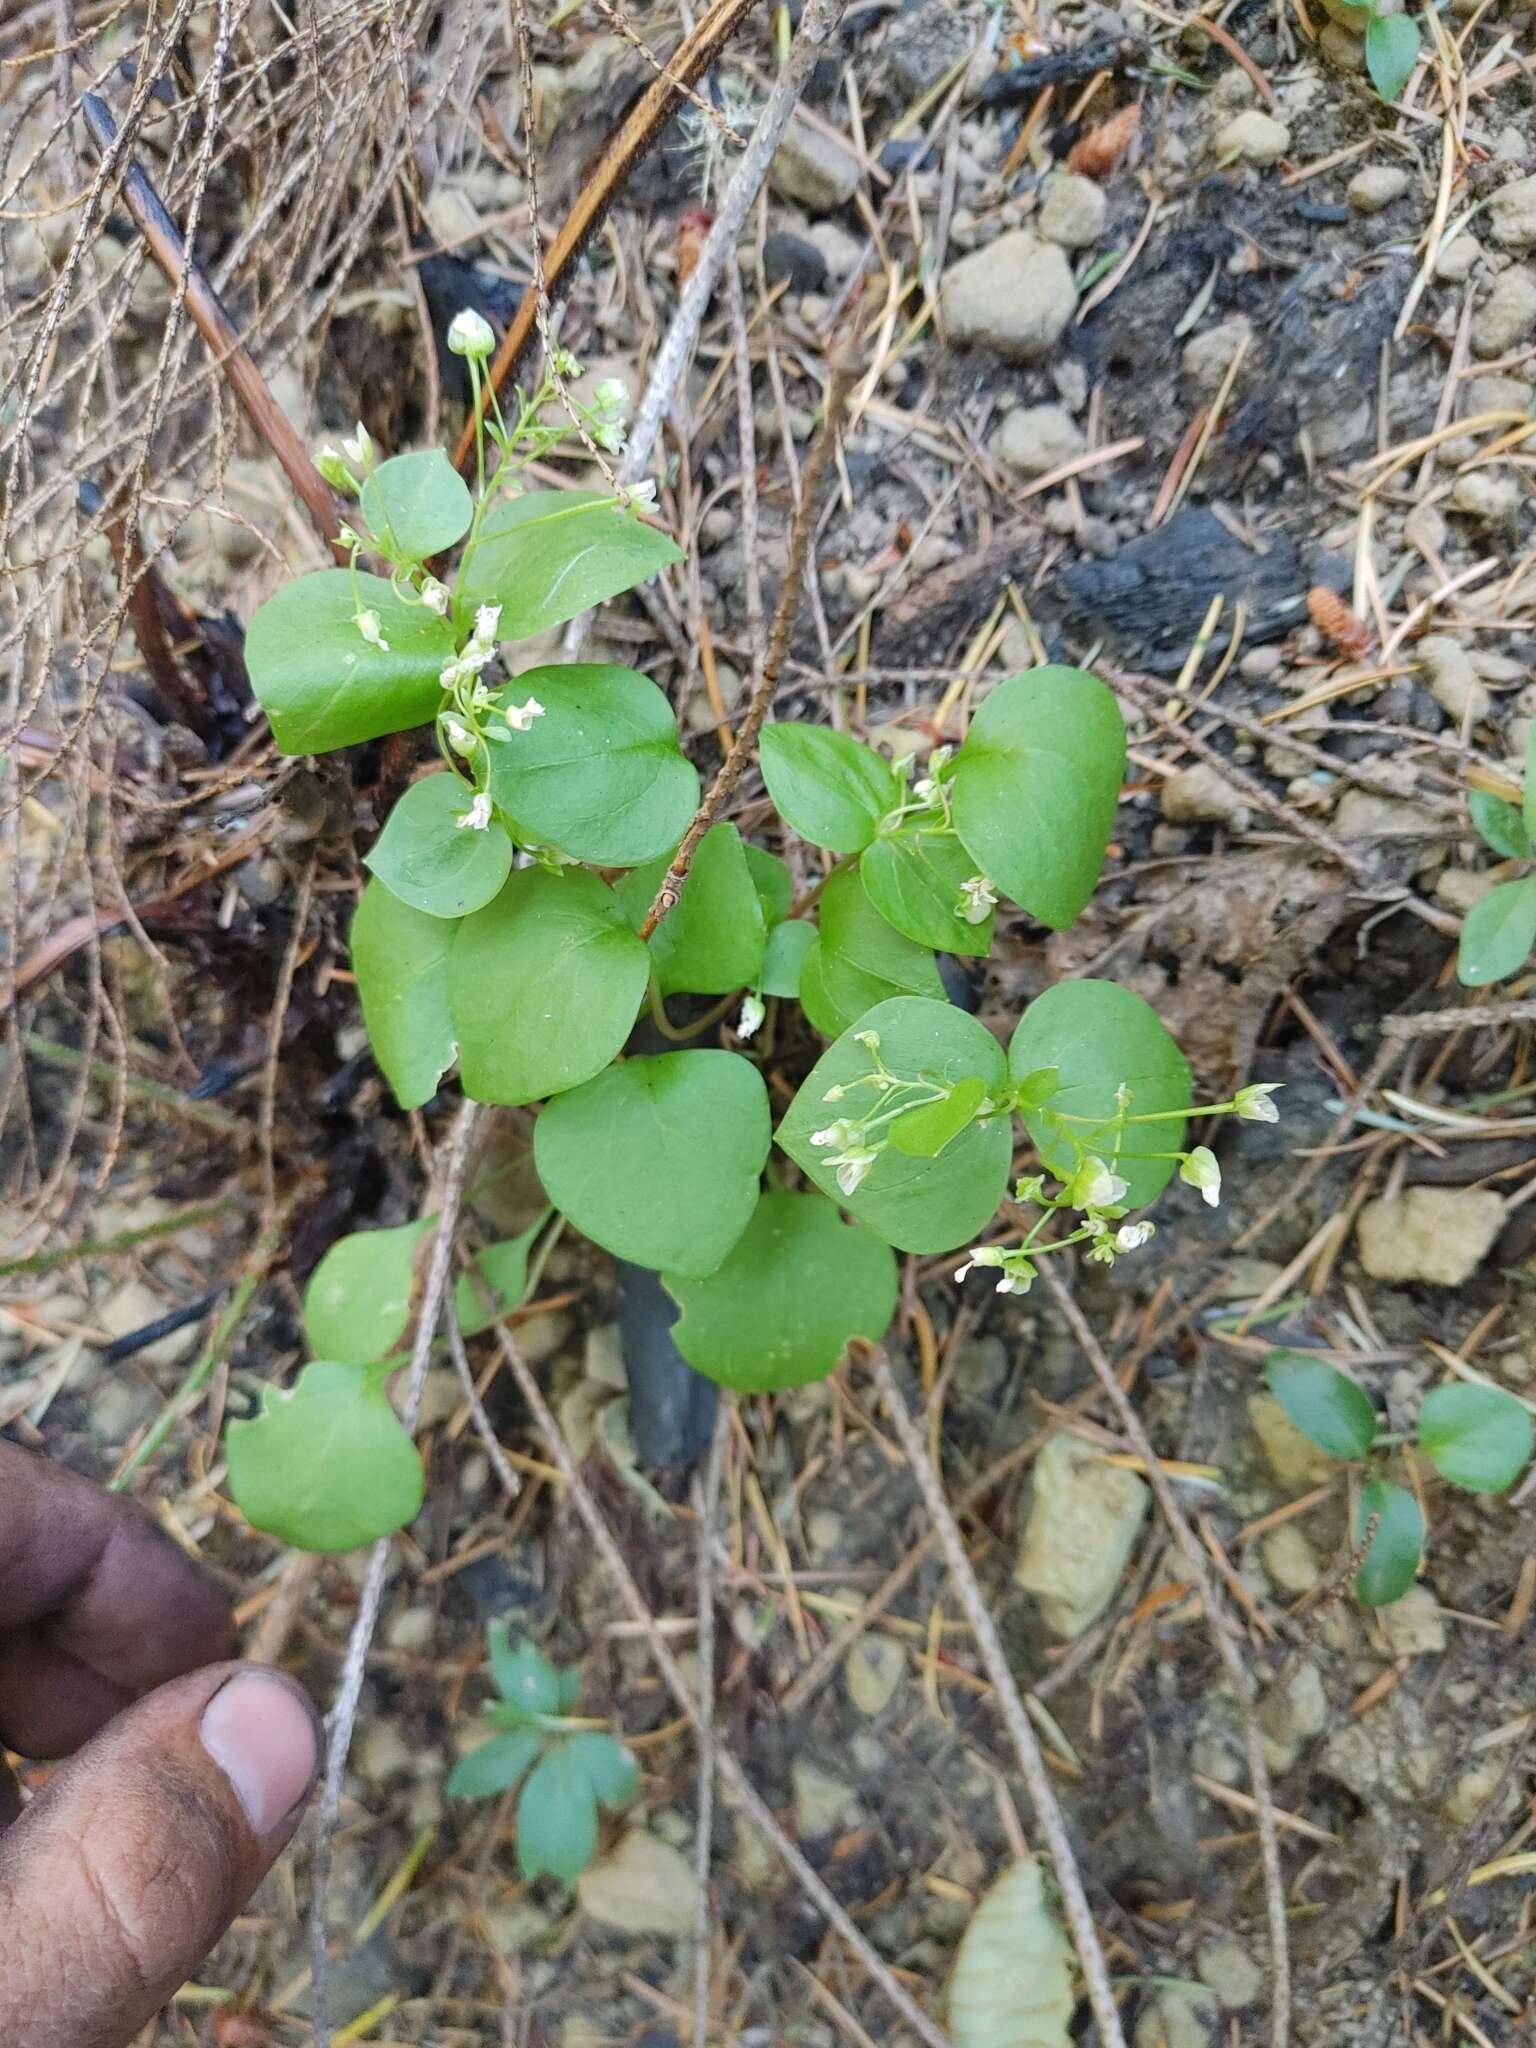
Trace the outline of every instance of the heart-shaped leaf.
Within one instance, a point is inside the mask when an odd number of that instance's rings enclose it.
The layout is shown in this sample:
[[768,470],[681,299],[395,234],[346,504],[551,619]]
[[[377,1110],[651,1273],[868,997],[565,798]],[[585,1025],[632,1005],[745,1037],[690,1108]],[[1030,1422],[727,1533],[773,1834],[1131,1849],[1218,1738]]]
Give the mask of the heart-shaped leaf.
[[1530,1413],[1512,1394],[1493,1386],[1459,1383],[1436,1387],[1424,1398],[1419,1419],[1419,1445],[1445,1478],[1461,1488],[1479,1493],[1500,1493],[1514,1485],[1531,1461],[1534,1429]]
[[1364,1458],[1370,1451],[1377,1429],[1377,1413],[1367,1394],[1357,1383],[1322,1359],[1302,1352],[1282,1351],[1271,1352],[1263,1368],[1268,1385],[1293,1425],[1331,1456],[1342,1460]]
[[413,1109],[429,1102],[458,1053],[448,1002],[449,958],[457,925],[403,904],[381,881],[373,880],[365,888],[352,921],[350,939],[352,964],[370,1046],[402,1109]]
[[511,870],[513,847],[505,829],[493,819],[481,830],[467,825],[472,793],[451,772],[439,772],[412,784],[396,803],[379,838],[364,862],[401,902],[439,919],[458,919],[485,905],[498,894]]
[[264,1388],[261,1412],[255,1419],[231,1422],[225,1435],[230,1489],[243,1515],[254,1526],[301,1550],[340,1553],[368,1544],[412,1521],[420,1509],[424,1490],[421,1458],[383,1390],[393,1366],[386,1360],[372,1365],[318,1360],[305,1367],[291,1389]]
[[[818,1029],[833,1027],[832,1036],[848,1029],[872,1006],[903,994],[943,1000],[944,988],[932,951],[897,931],[874,907],[857,872],[845,871],[829,877],[819,904],[819,940],[814,956],[824,1003],[820,1016],[807,1009]],[[804,1001],[805,971],[802,967],[802,997]]]
[[356,1364],[373,1363],[393,1352],[404,1335],[410,1318],[415,1250],[432,1221],[426,1218],[402,1226],[353,1232],[333,1243],[315,1267],[304,1293],[303,1313],[306,1339],[314,1356]]
[[360,495],[360,510],[369,534],[384,554],[397,563],[423,562],[454,545],[470,528],[474,506],[470,491],[442,449],[437,448],[397,455],[379,464],[364,481]]
[[[736,826],[723,822],[712,826],[699,843],[677,903],[648,941],[657,981],[663,995],[680,992],[719,994],[756,984],[767,939],[762,903]],[[622,877],[617,886],[618,898],[636,929],[640,926],[670,865],[670,854]]]
[[882,818],[900,803],[900,787],[891,769],[876,752],[847,735],[822,726],[787,723],[765,724],[760,737],[760,762],[769,795],[785,821],[805,839],[839,853],[857,853],[870,843]]
[[1423,1555],[1424,1521],[1418,1502],[1409,1490],[1392,1482],[1373,1480],[1361,1488],[1355,1527],[1356,1542],[1362,1542],[1374,1516],[1376,1529],[1356,1580],[1356,1593],[1363,1605],[1382,1606],[1398,1601],[1414,1582]]
[[462,564],[456,590],[456,605],[465,624],[481,604],[501,605],[500,637],[521,640],[539,634],[649,579],[661,569],[684,558],[671,538],[618,506],[611,495],[593,491],[553,490],[532,492],[496,503],[486,514]]
[[1420,45],[1418,26],[1411,15],[1373,15],[1365,32],[1365,53],[1368,72],[1382,100],[1390,104],[1401,94],[1418,60]]
[[1039,1859],[1028,1855],[1013,1863],[977,1906],[960,1943],[949,1990],[948,2021],[953,2048],[1071,2048],[1070,2024],[1075,2006],[1072,1953],[1067,1937],[1050,1904]]
[[[266,714],[279,749],[290,755],[335,749],[424,724],[434,718],[442,698],[440,670],[455,652],[452,627],[422,604],[408,605],[383,578],[339,568],[314,572],[286,583],[258,609],[247,629],[244,651],[253,691]],[[377,617],[380,645],[364,638],[356,618],[370,612]]]
[[1481,986],[1507,978],[1521,970],[1536,944],[1536,875],[1496,886],[1472,905],[1465,917],[1460,937],[1457,969],[1459,981],[1465,986]]
[[531,1729],[518,1729],[493,1737],[459,1759],[446,1782],[445,1791],[449,1797],[472,1798],[498,1797],[517,1783],[537,1757],[542,1746],[539,1734]]
[[994,913],[989,909],[979,922],[963,916],[964,885],[977,877],[977,864],[953,833],[938,832],[918,826],[878,836],[863,853],[858,867],[868,896],[880,914],[902,934],[921,945],[964,955],[986,956],[992,943]]

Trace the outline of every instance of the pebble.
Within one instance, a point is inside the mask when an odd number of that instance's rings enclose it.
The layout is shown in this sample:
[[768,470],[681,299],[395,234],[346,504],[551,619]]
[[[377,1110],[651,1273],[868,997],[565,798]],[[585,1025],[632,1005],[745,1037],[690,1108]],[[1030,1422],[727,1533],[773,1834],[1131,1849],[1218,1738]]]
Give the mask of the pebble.
[[[1478,1819],[1503,1780],[1503,1766],[1497,1762],[1487,1762],[1458,1776],[1442,1804],[1442,1812],[1456,1827],[1469,1827]],[[1519,1803],[1518,1785],[1511,1785],[1506,1790],[1505,1803],[1510,1809]],[[1393,1610],[1383,1610],[1384,1616]]]
[[1039,476],[1081,455],[1087,447],[1085,435],[1070,413],[1062,405],[1045,403],[1016,409],[1005,416],[991,443],[991,452],[1002,464],[1026,476]]
[[941,308],[947,337],[957,345],[982,344],[1011,360],[1033,361],[1051,351],[1064,331],[1076,307],[1077,291],[1065,254],[1057,244],[1042,242],[1025,230],[1013,230],[946,268],[941,285]]
[[1291,144],[1291,131],[1287,125],[1259,109],[1248,109],[1226,122],[1216,134],[1216,148],[1221,155],[1233,154],[1260,168],[1273,166],[1288,154]]
[[777,230],[765,236],[762,253],[765,276],[771,282],[787,280],[792,289],[799,292],[819,292],[828,280],[828,265],[822,252],[806,238],[786,230]]
[[1319,38],[1319,45],[1323,52],[1336,67],[1347,72],[1358,73],[1365,69],[1364,40],[1334,20],[1324,25]]
[[1333,820],[1338,837],[1348,840],[1399,841],[1407,839],[1433,839],[1445,835],[1448,830],[1447,822],[1426,806],[1404,799],[1388,797],[1364,789],[1349,789],[1340,800]]
[[1474,353],[1485,360],[1500,357],[1524,342],[1536,327],[1536,272],[1526,265],[1515,265],[1501,273],[1494,281],[1483,303],[1474,315],[1471,332],[1471,345]]
[[862,1638],[850,1649],[845,1664],[845,1681],[850,1700],[858,1712],[870,1718],[878,1717],[891,1703],[905,1673],[907,1656],[900,1644],[891,1637],[871,1634]]
[[1263,1971],[1232,1936],[1221,1933],[1201,1943],[1196,1952],[1196,1966],[1202,1981],[1214,1992],[1223,2008],[1230,2011],[1242,2010],[1257,2003],[1265,1983]]
[[1220,2019],[1220,2009],[1215,1993],[1205,1988],[1164,1983],[1139,2015],[1134,2034],[1135,2048],[1211,2048]]
[[1416,650],[1418,661],[1427,673],[1430,690],[1437,703],[1459,727],[1469,718],[1474,725],[1487,716],[1490,700],[1487,690],[1478,679],[1469,654],[1460,641],[1448,634],[1433,634],[1419,641]]
[[1466,1283],[1490,1251],[1503,1224],[1506,1209],[1503,1197],[1489,1190],[1422,1185],[1409,1187],[1396,1197],[1375,1199],[1362,1210],[1357,1227],[1357,1245],[1364,1270],[1375,1279],[1455,1287]]
[[1406,192],[1411,182],[1411,174],[1406,168],[1382,165],[1365,167],[1352,178],[1347,188],[1348,202],[1361,214],[1376,214],[1392,204]]
[[840,284],[854,273],[863,261],[865,250],[863,242],[833,221],[823,220],[811,224],[804,239],[819,251],[824,260],[827,274],[832,281]]
[[642,1828],[629,1828],[613,1851],[589,1865],[577,1879],[577,1900],[589,1916],[601,1924],[629,1934],[651,1934],[674,1939],[687,1937],[693,1932],[695,1913],[695,1880],[690,1862],[676,1849]]
[[845,1825],[857,1807],[857,1795],[850,1785],[806,1756],[796,1757],[791,1767],[791,1781],[794,1817],[797,1833],[802,1841],[814,1841],[833,1835]]
[[1382,1629],[1394,1658],[1443,1654],[1447,1643],[1447,1628],[1438,1600],[1429,1586],[1416,1583],[1398,1601],[1379,1610]]
[[1315,1547],[1302,1529],[1294,1522],[1286,1522],[1264,1537],[1262,1548],[1265,1568],[1278,1590],[1294,1597],[1311,1591],[1322,1578],[1322,1566]]
[[1528,176],[1504,186],[1494,194],[1489,207],[1490,230],[1493,240],[1502,247],[1524,250],[1536,247],[1536,176]]
[[1496,885],[1496,878],[1489,873],[1450,868],[1442,871],[1435,881],[1432,893],[1436,901],[1463,916]]
[[1206,763],[1196,763],[1169,777],[1162,787],[1160,802],[1164,816],[1172,823],[1220,822],[1237,832],[1245,831],[1250,821],[1250,812],[1238,793],[1218,770]]
[[1272,1394],[1264,1390],[1250,1395],[1247,1406],[1249,1418],[1271,1472],[1283,1488],[1298,1494],[1334,1477],[1337,1469],[1327,1454],[1294,1426]]
[[1108,201],[1103,188],[1092,179],[1070,173],[1060,173],[1049,182],[1039,217],[1039,231],[1048,240],[1074,250],[1089,247],[1101,237],[1106,222]]
[[1436,277],[1446,281],[1459,281],[1464,279],[1482,256],[1483,250],[1474,235],[1463,233],[1456,236],[1439,250],[1433,266]]
[[815,213],[827,213],[849,202],[858,184],[861,169],[852,154],[819,129],[798,116],[792,118],[774,156],[770,179],[775,190]]
[[1307,1744],[1321,1734],[1328,1724],[1329,1707],[1321,1676],[1314,1663],[1301,1662],[1285,1682],[1271,1687],[1261,1699],[1258,1714],[1269,1769],[1280,1775],[1295,1766]]
[[1145,1518],[1149,1498],[1147,1486],[1133,1473],[1103,1463],[1092,1446],[1060,1432],[1047,1439],[1034,1464],[1031,1503],[1014,1574],[1014,1582],[1037,1597],[1046,1626],[1060,1638],[1076,1638],[1104,1611],[1117,1589]]
[[1518,413],[1529,413],[1533,394],[1531,385],[1515,377],[1498,374],[1492,374],[1470,379],[1467,384],[1466,411],[1468,415],[1484,411],[1510,411]]
[[1181,360],[1183,374],[1198,396],[1214,396],[1239,348],[1250,342],[1253,330],[1247,316],[1236,314],[1215,326],[1195,335],[1184,345]]

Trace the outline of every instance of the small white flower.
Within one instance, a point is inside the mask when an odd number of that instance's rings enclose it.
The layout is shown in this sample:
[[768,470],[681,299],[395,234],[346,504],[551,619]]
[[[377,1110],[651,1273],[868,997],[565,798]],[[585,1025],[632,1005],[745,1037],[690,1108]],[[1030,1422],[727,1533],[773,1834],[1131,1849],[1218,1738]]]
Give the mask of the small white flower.
[[351,548],[361,545],[361,537],[349,525],[343,524],[337,530],[337,540],[342,547]]
[[864,1046],[869,1053],[877,1055],[880,1048],[880,1039],[878,1034],[870,1029],[853,1033],[854,1041]]
[[596,386],[592,395],[592,408],[597,414],[622,416],[629,408],[629,391],[623,380],[616,377],[602,379]]
[[420,593],[423,604],[431,611],[440,616],[446,616],[451,602],[451,594],[447,586],[434,577],[429,576],[423,584]]
[[354,435],[342,441],[342,451],[349,462],[360,467],[367,467],[371,462],[374,451],[374,443],[366,428],[359,421]]
[[631,507],[643,509],[655,509],[657,490],[655,479],[646,478],[625,487],[625,495]]
[[1116,1205],[1128,1191],[1128,1182],[1114,1173],[1102,1160],[1088,1154],[1082,1161],[1067,1190],[1070,1206],[1083,1210],[1100,1209]]
[[972,1270],[979,1268],[1001,1268],[1007,1255],[1002,1247],[976,1247],[960,1267],[956,1269],[954,1277],[957,1282],[963,1281]]
[[626,445],[626,434],[622,422],[614,421],[598,423],[593,428],[593,437],[599,447],[612,454],[622,454]]
[[1202,1146],[1196,1148],[1185,1156],[1179,1168],[1179,1178],[1184,1182],[1197,1188],[1208,1206],[1217,1207],[1220,1199],[1221,1177],[1219,1164],[1210,1149]]
[[557,348],[552,355],[552,368],[557,375],[568,378],[581,376],[583,367],[573,353],[563,348]]
[[959,901],[956,907],[958,916],[968,923],[978,925],[984,922],[996,905],[997,896],[986,876],[976,874],[961,883]]
[[1000,1294],[1026,1295],[1030,1290],[1037,1270],[1029,1261],[1018,1261],[1007,1269],[998,1280],[995,1291]]
[[1134,1251],[1150,1241],[1155,1232],[1155,1225],[1149,1221],[1122,1224],[1115,1235],[1115,1243],[1119,1250],[1126,1252]]
[[751,1039],[762,1025],[766,1014],[764,1004],[756,994],[749,994],[743,1001],[736,1028],[738,1036],[744,1039]]
[[466,757],[472,754],[476,743],[474,734],[459,720],[450,716],[444,720],[444,732],[452,749],[461,756]]
[[480,831],[487,829],[491,821],[491,800],[487,792],[481,791],[475,794],[467,811],[456,820],[458,829],[468,829]]
[[837,1185],[843,1196],[852,1196],[867,1176],[879,1153],[879,1148],[867,1147],[850,1148],[841,1155],[828,1160],[827,1164],[837,1166]]
[[842,1118],[835,1120],[828,1126],[811,1134],[810,1143],[818,1148],[855,1146],[861,1143],[864,1133],[862,1124],[850,1119]]
[[1253,1084],[1237,1091],[1234,1101],[1234,1108],[1239,1119],[1267,1123],[1279,1122],[1278,1106],[1271,1100],[1282,1084]]
[[936,793],[937,785],[932,777],[925,776],[915,781],[912,787],[914,796],[918,799],[925,802],[932,800]]
[[367,642],[381,651],[389,651],[389,643],[383,634],[380,614],[375,609],[363,609],[354,614],[354,622],[361,637]]
[[1043,1202],[1045,1181],[1043,1175],[1035,1175],[1022,1178],[1017,1182],[1015,1190],[1015,1201],[1021,1204],[1039,1204]]
[[464,307],[452,318],[447,333],[447,344],[450,351],[460,356],[476,360],[483,360],[494,352],[496,341],[494,331],[482,315],[472,308]]
[[500,604],[488,604],[479,606],[476,613],[473,639],[477,647],[493,648],[496,642],[502,608]]
[[324,444],[316,454],[315,465],[321,476],[335,488],[349,491],[355,489],[355,480],[340,451],[330,444]]
[[826,1103],[834,1103],[842,1100],[846,1092],[845,1086],[838,1084],[825,1091],[822,1099]]
[[1116,1257],[1116,1243],[1105,1235],[1092,1245],[1087,1255],[1089,1261],[1112,1266]]
[[509,727],[518,732],[525,732],[530,729],[535,719],[545,715],[545,707],[531,695],[521,707],[507,707],[503,714]]

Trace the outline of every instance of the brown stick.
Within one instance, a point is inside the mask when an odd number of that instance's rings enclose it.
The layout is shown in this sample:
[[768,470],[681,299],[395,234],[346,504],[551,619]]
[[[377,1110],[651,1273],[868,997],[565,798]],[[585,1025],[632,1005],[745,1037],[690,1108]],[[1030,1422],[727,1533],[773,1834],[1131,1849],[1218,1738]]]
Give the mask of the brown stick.
[[[612,139],[599,166],[586,183],[558,233],[543,266],[543,299],[552,308],[570,287],[576,261],[632,173],[656,143],[667,122],[744,22],[757,0],[716,0],[678,47]],[[495,394],[515,375],[537,334],[541,295],[537,278],[529,287],[496,352],[481,391],[479,414],[472,407],[454,452],[454,466],[466,474],[475,456],[477,425]]]
[[761,675],[734,741],[696,813],[661,884],[640,929],[640,937],[647,940],[666,915],[675,907],[699,844],[734,789],[750,759],[776,689],[799,604],[800,588],[815,521],[821,484],[857,374],[850,363],[838,362],[831,367],[821,428],[803,473],[800,500],[792,527],[786,564]]
[[[305,445],[283,413],[225,310],[195,261],[189,265],[181,234],[143,171],[132,160],[125,166],[121,191],[123,202],[157,264],[174,288],[186,274],[186,309],[222,368],[249,421],[276,457],[322,538],[331,545],[339,562],[349,558],[335,541],[343,519],[338,497],[317,471]],[[80,104],[94,141],[104,154],[116,140],[117,130],[109,109],[98,95],[86,93]]]

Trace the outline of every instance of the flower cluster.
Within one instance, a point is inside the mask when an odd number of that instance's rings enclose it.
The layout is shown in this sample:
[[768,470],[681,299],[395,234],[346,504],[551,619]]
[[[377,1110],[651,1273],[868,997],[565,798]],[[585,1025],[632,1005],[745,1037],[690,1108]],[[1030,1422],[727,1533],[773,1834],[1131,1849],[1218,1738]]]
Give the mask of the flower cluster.
[[[822,1100],[830,1105],[842,1102],[851,1092],[871,1088],[875,1092],[867,1110],[834,1117],[826,1126],[810,1133],[810,1144],[826,1152],[825,1164],[836,1169],[836,1183],[844,1197],[854,1195],[890,1142],[890,1125],[907,1113],[947,1099],[954,1087],[924,1075],[909,1080],[891,1072],[881,1056],[879,1035],[872,1030],[853,1033],[854,1040],[864,1047],[872,1062],[871,1072],[828,1089]],[[994,1112],[994,1106],[984,1100],[976,1112],[979,1120]]]

